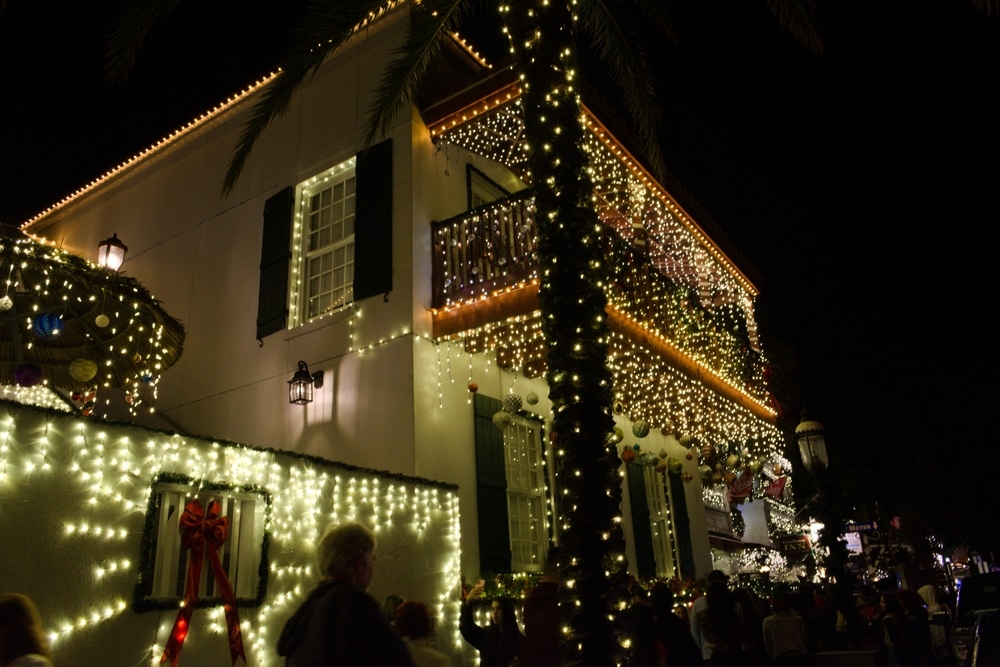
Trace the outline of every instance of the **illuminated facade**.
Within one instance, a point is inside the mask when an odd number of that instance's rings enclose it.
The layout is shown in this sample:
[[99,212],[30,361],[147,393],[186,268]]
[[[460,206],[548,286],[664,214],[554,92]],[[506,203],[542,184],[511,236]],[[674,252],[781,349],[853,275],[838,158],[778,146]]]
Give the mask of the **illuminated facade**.
[[[405,28],[405,12],[393,12],[336,54],[294,98],[291,109],[264,134],[234,191],[220,196],[221,178],[249,107],[268,78],[28,222],[23,229],[84,255],[114,232],[129,244],[125,271],[139,278],[188,331],[183,355],[159,382],[154,411],[122,409],[121,397],[99,390],[94,415],[133,424],[104,429],[79,418],[32,416],[30,437],[9,425],[3,465],[37,466],[0,486],[5,496],[45,475],[63,475],[73,509],[52,514],[75,541],[95,530],[85,495],[94,494],[98,517],[127,531],[115,549],[92,548],[95,572],[119,578],[93,606],[109,610],[85,623],[83,611],[68,610],[57,640],[84,665],[110,629],[143,638],[123,647],[123,664],[159,658],[174,612],[128,611],[140,558],[134,555],[150,523],[150,498],[190,498],[218,489],[240,512],[261,513],[270,542],[266,593],[241,611],[251,664],[276,665],[272,640],[313,577],[303,549],[330,522],[352,516],[376,526],[384,546],[371,591],[376,597],[395,593],[432,602],[457,654],[455,585],[459,578],[539,571],[549,541],[558,541],[559,521],[553,466],[557,465],[538,314],[533,202],[519,147],[518,87],[501,71],[459,96],[428,95],[399,114],[381,143],[360,145],[376,80]],[[765,384],[765,366],[753,314],[755,286],[589,110],[584,116],[606,252],[615,275],[608,287],[616,409],[630,571],[642,578],[702,576],[714,566],[710,535],[734,537],[728,500],[759,499],[789,471]],[[287,385],[302,360],[325,378],[309,404],[289,404]],[[225,625],[218,608],[206,612],[223,639],[191,639],[183,651],[207,657],[225,653]],[[447,52],[472,74],[484,69],[482,61],[458,49]],[[38,470],[42,450],[59,453],[59,469]],[[42,424],[53,445],[39,445]]]

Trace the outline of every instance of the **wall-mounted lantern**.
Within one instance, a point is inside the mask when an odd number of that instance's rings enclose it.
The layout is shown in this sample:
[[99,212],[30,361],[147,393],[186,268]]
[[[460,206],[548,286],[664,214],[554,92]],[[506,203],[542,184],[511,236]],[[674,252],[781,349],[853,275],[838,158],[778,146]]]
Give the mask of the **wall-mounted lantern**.
[[303,361],[298,361],[298,369],[293,376],[288,382],[289,390],[289,403],[303,405],[313,402],[314,388],[322,388],[324,372],[320,371],[310,374],[307,364]]

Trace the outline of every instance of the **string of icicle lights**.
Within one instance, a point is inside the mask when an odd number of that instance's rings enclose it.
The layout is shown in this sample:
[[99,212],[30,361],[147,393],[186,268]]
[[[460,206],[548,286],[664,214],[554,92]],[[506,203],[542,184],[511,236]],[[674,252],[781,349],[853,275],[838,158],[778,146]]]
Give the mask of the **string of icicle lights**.
[[[309,546],[331,524],[358,519],[374,530],[384,548],[430,560],[438,570],[430,576],[436,595],[425,600],[436,614],[439,640],[461,647],[455,582],[460,581],[460,529],[457,491],[451,487],[397,475],[352,469],[309,457],[173,435],[12,405],[8,413],[0,417],[0,497],[27,507],[40,503],[50,508],[44,521],[32,521],[30,528],[8,511],[0,512],[0,541],[22,543],[20,531],[30,530],[36,548],[53,553],[73,553],[79,567],[20,572],[24,580],[49,582],[38,590],[59,590],[59,600],[33,596],[45,614],[49,639],[62,655],[72,655],[78,633],[95,633],[107,642],[119,634],[114,621],[123,615],[134,615],[131,606],[152,479],[163,473],[178,473],[193,480],[191,498],[203,484],[236,492],[248,488],[265,490],[273,498],[265,529],[270,534],[268,592],[261,606],[240,608],[241,626],[251,664],[278,667],[284,662],[273,651],[283,623],[319,578]],[[226,623],[221,606],[196,611],[184,653],[197,651],[199,645],[226,644]],[[157,664],[173,621],[173,613],[137,615],[150,623],[149,643],[142,654],[121,658],[129,664]],[[92,576],[81,589],[79,576]],[[78,638],[85,645],[95,641],[95,637]],[[393,563],[380,559],[379,565],[390,569]],[[135,617],[126,626],[136,628]]]

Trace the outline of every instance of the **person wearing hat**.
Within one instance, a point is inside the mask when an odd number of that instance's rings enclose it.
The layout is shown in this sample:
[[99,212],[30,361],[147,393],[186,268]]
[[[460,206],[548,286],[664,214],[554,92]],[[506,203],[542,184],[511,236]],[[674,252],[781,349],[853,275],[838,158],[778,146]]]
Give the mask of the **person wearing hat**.
[[806,620],[791,611],[790,592],[786,586],[777,585],[772,594],[771,603],[774,613],[764,619],[762,629],[764,646],[767,653],[777,667],[806,667],[809,663],[809,645],[808,628]]

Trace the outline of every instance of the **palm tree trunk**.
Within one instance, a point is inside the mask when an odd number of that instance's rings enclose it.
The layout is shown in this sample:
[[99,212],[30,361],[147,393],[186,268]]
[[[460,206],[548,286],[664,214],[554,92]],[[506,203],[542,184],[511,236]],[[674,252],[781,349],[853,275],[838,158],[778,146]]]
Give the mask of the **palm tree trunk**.
[[536,194],[539,259],[542,275],[539,296],[547,349],[547,379],[554,411],[553,442],[557,455],[560,543],[569,563],[562,563],[564,619],[571,630],[564,647],[567,664],[614,665],[622,653],[613,619],[619,617],[628,592],[624,537],[619,520],[621,504],[620,458],[610,437],[614,424],[611,414],[613,401],[612,378],[608,365],[609,333],[606,320],[606,272],[599,221],[592,204],[593,186],[584,149],[571,12],[564,0],[547,3],[516,0],[502,10],[518,71],[522,73],[522,104],[531,180]]

